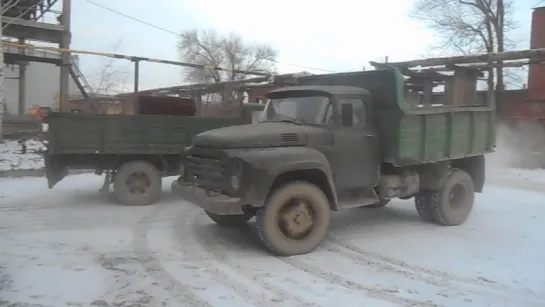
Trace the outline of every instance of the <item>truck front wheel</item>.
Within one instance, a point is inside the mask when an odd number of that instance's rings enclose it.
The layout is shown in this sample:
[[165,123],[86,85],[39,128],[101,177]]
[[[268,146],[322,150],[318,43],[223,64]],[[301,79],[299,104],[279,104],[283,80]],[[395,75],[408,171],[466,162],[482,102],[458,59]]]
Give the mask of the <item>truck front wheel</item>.
[[257,210],[256,219],[256,224],[259,237],[267,249],[273,253],[282,256],[289,256],[308,253],[314,250],[326,236],[330,221],[330,205],[328,199],[318,187],[307,182],[299,181],[284,185],[273,192],[263,207]]
[[116,197],[122,204],[130,206],[138,206],[149,205],[157,200],[160,194],[162,186],[161,176],[158,169],[151,163],[144,161],[131,161],[122,165],[116,173],[114,180],[114,188]]

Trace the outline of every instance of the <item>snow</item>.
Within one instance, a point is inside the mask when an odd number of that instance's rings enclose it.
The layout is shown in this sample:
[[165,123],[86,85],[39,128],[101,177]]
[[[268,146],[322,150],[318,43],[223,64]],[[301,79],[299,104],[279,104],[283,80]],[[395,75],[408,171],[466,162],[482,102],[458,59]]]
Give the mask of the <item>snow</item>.
[[[473,214],[465,224],[457,227],[443,227],[419,221],[411,200],[396,200],[382,210],[358,208],[334,214],[329,236],[317,250],[310,254],[286,258],[272,257],[257,245],[251,221],[247,229],[223,229],[212,223],[200,209],[167,193],[158,205],[146,207],[125,207],[111,203],[97,192],[102,182],[101,177],[88,174],[76,175],[62,181],[52,190],[48,190],[44,178],[0,179],[0,305],[21,306],[355,306],[545,306],[545,235],[545,188],[527,187],[528,183],[544,183],[545,172],[503,169],[489,172],[484,194],[478,194]],[[509,187],[504,178],[520,181],[517,188]],[[173,177],[164,180],[165,191]]]
[[510,178],[516,180],[532,182],[539,183],[545,183],[545,170],[539,169],[520,169],[498,168],[494,168],[488,172],[495,177]]
[[26,141],[27,151],[24,155],[22,152],[22,144],[15,140],[4,140],[4,143],[0,143],[0,171],[19,170],[35,170],[42,169],[44,166],[43,156],[38,152],[41,150],[45,150],[44,145],[41,141],[32,139]]

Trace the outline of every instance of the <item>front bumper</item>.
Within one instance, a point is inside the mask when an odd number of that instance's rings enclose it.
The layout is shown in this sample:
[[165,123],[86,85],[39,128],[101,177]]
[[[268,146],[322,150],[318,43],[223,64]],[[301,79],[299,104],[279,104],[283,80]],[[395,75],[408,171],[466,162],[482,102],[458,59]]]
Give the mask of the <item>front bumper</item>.
[[181,184],[178,189],[182,197],[209,212],[220,215],[236,215],[244,213],[242,209],[245,203],[241,198],[237,198],[215,192],[209,192],[199,186],[187,183],[187,185]]

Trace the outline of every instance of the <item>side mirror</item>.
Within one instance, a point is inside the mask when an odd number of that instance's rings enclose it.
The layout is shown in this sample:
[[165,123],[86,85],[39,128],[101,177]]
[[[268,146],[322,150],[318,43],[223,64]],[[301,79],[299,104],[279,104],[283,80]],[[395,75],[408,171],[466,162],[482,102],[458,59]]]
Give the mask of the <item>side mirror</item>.
[[350,103],[343,103],[345,104],[341,104],[341,116],[342,126],[347,127],[352,127],[353,125],[353,105]]

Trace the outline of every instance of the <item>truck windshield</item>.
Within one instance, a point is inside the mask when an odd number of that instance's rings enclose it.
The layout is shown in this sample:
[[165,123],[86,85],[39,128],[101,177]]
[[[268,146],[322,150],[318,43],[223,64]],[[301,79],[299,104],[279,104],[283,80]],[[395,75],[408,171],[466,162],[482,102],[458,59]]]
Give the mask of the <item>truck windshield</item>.
[[296,97],[269,99],[266,108],[265,106],[263,121],[267,122],[280,121],[290,121],[302,124],[319,125],[323,123],[324,117],[324,113],[330,102],[328,98],[323,96],[310,96],[308,97]]

